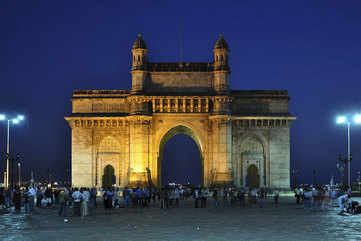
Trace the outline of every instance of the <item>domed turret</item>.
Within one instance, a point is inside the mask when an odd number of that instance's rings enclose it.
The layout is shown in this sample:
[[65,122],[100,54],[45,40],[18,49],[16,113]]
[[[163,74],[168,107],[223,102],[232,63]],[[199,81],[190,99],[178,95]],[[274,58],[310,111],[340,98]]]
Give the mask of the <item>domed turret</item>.
[[147,49],[147,47],[144,40],[143,41],[142,34],[139,33],[138,36],[137,40],[134,43],[132,47],[132,49]]
[[214,47],[214,49],[227,49],[225,50],[229,51],[229,47],[226,41],[224,40],[222,32],[221,34],[220,32],[220,36],[216,43]]
[[147,48],[144,40],[143,39],[141,34],[138,34],[138,38],[137,39],[134,43],[132,47],[133,60],[132,69],[133,70],[145,70],[147,65]]

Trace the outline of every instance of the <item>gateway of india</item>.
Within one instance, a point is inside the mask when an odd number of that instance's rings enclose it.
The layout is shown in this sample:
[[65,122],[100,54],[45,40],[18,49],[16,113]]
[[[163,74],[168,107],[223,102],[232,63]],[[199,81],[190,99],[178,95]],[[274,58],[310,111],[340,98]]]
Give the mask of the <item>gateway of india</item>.
[[169,139],[180,133],[187,135],[193,139],[199,148],[202,171],[202,186],[223,185],[281,188],[290,189],[290,126],[296,118],[289,113],[289,98],[287,90],[230,90],[229,46],[221,34],[213,49],[214,57],[213,62],[151,62],[147,60],[148,49],[140,33],[131,49],[132,55],[132,90],[75,90],[72,97],[72,114],[65,118],[72,129],[72,186],[99,187],[104,184],[104,180],[110,177],[113,184],[119,187],[130,185],[144,185],[151,183],[159,187],[163,185],[161,178],[163,148]]

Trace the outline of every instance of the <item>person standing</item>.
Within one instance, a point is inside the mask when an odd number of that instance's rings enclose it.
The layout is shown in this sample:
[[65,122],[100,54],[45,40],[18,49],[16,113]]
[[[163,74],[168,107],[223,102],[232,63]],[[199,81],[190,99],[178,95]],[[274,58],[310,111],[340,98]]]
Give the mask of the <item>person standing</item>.
[[295,195],[296,199],[296,204],[299,204],[300,202],[300,197],[301,197],[300,193],[300,189],[296,187],[294,190]]
[[59,206],[60,204],[58,215],[61,216],[66,217],[66,205],[69,198],[69,193],[67,189],[65,187],[63,191],[62,189],[58,195],[58,196]]
[[262,188],[260,188],[257,193],[257,198],[258,206],[261,208],[263,208],[264,192],[264,189]]
[[15,208],[15,210],[16,212],[20,212],[21,208],[21,193],[18,187],[16,187],[13,194],[13,201]]
[[31,213],[34,209],[34,206],[36,194],[36,191],[33,186],[31,186],[28,193],[29,193],[29,210]]
[[75,188],[73,193],[72,196],[73,200],[73,204],[74,216],[78,216],[82,215],[80,213],[80,208],[82,199],[82,195],[79,190],[78,188]]
[[174,196],[176,208],[177,206],[179,209],[180,204],[179,206],[180,194],[180,192],[178,188],[177,186],[174,191]]
[[41,202],[43,198],[43,193],[40,187],[41,186],[38,186],[36,192],[36,198],[37,196],[36,200],[37,198],[36,203],[36,205],[39,209],[41,206]]
[[213,190],[213,196],[212,194],[214,201],[214,208],[217,208],[219,205],[218,196],[218,192],[216,188]]
[[206,190],[204,187],[200,189],[200,194],[201,204],[201,208],[205,208],[206,206],[206,201],[207,199],[206,194]]
[[24,191],[23,192],[24,208],[25,213],[28,214],[30,213],[29,195],[29,192],[28,187],[25,187]]
[[112,188],[108,188],[105,194],[106,194],[106,210],[108,210],[108,214],[111,214],[112,205],[113,201],[114,193],[111,189]]
[[125,208],[128,208],[129,206],[130,193],[128,187],[125,187],[123,191],[123,195],[124,205]]
[[141,207],[142,205],[143,196],[143,192],[141,188],[138,187],[136,191],[137,207]]
[[0,187],[0,208],[5,209],[6,205],[5,204],[5,199],[4,188],[2,187]]
[[90,196],[90,193],[89,192],[85,187],[82,191],[82,197],[81,210],[81,214],[84,218],[84,216],[88,216],[88,204]]
[[245,207],[245,191],[242,187],[242,189],[238,191],[238,197],[240,205],[240,208]]
[[279,195],[279,191],[277,188],[274,192],[274,202],[275,206],[278,206]]
[[312,190],[309,188],[305,188],[304,191],[304,209],[311,209],[312,207],[311,208],[312,204]]
[[200,196],[198,187],[197,189],[196,187],[194,190],[193,197],[195,201],[195,208],[198,208],[199,200]]
[[95,210],[96,206],[96,202],[97,194],[96,188],[92,187],[94,188],[91,188],[90,192],[89,203],[89,215],[92,215],[94,210]]
[[316,186],[312,188],[312,208],[314,209],[318,208],[319,196],[318,197],[319,193],[317,189],[317,186]]

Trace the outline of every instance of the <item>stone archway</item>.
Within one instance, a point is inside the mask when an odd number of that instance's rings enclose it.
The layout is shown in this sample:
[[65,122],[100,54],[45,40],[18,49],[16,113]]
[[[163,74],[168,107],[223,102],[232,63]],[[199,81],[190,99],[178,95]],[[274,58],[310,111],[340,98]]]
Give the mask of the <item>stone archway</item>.
[[[251,185],[251,179],[254,178],[252,186],[257,183],[256,187],[262,186],[266,186],[266,169],[265,160],[264,147],[261,141],[256,137],[251,136],[246,138],[241,145],[241,160],[239,168],[241,183],[239,183],[243,186]],[[253,175],[252,177],[249,175]]]
[[204,157],[203,153],[202,146],[199,139],[191,128],[187,127],[183,125],[178,125],[168,130],[163,136],[160,141],[159,145],[159,149],[157,161],[157,173],[158,173],[156,182],[159,187],[162,186],[161,174],[162,168],[163,152],[165,144],[173,137],[178,134],[182,134],[186,135],[190,137],[194,140],[198,147],[200,153],[201,167],[201,185],[205,184],[204,183]]
[[121,146],[118,140],[112,136],[108,136],[103,138],[98,147],[96,155],[97,156],[96,161],[96,170],[97,168],[96,181],[97,185],[103,185],[103,178],[105,174],[106,168],[109,166],[113,168],[114,175],[116,178],[113,184],[117,184],[117,186],[121,185],[123,181],[124,171],[125,173],[124,166],[124,161],[121,160]]

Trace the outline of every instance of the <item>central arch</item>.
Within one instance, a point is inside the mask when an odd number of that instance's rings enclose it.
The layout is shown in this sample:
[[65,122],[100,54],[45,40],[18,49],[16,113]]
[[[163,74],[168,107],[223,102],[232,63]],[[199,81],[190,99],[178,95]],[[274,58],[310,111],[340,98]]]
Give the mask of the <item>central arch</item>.
[[162,167],[163,153],[165,145],[171,138],[178,134],[183,134],[188,136],[193,139],[198,147],[200,155],[201,165],[201,185],[205,184],[204,183],[204,160],[202,146],[200,141],[198,137],[194,132],[192,129],[183,125],[179,125],[172,128],[166,132],[161,139],[159,145],[159,154],[157,162],[158,172],[157,184],[159,187],[163,185],[162,180],[161,174],[162,172]]

